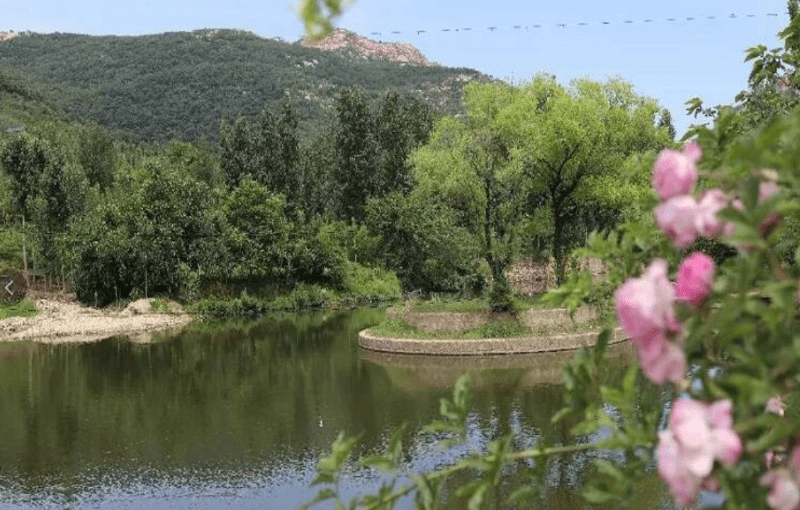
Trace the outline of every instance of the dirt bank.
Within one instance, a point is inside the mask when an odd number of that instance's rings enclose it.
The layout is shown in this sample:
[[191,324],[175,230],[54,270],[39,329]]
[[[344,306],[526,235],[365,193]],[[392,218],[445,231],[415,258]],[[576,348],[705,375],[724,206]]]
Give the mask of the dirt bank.
[[85,307],[75,301],[63,296],[43,296],[29,296],[34,299],[39,312],[34,318],[14,317],[0,321],[0,341],[12,341],[29,340],[48,343],[81,342],[95,341],[112,336],[129,335],[136,341],[147,341],[150,332],[182,327],[193,319],[174,301],[163,301],[170,308],[169,312],[154,310],[151,305],[153,300],[141,299],[131,303],[122,310],[110,309],[101,310]]

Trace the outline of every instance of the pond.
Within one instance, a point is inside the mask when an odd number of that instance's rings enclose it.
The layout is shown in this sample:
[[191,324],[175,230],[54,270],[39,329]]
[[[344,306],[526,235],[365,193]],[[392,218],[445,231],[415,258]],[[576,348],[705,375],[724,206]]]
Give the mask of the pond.
[[[191,325],[179,334],[156,335],[150,343],[137,343],[121,337],[83,344],[0,343],[0,505],[4,508],[225,508],[293,509],[312,498],[317,490],[309,487],[319,456],[328,452],[339,431],[361,435],[361,452],[377,452],[401,423],[406,422],[407,466],[418,469],[434,467],[444,459],[421,428],[438,416],[439,398],[450,396],[455,379],[466,369],[475,373],[473,411],[469,418],[471,443],[481,444],[513,429],[519,433],[520,446],[566,441],[567,429],[550,425],[550,416],[561,407],[560,364],[572,358],[570,353],[486,359],[423,358],[362,352],[357,345],[357,332],[382,320],[383,310],[364,309],[299,315],[275,315],[251,322]],[[548,467],[548,493],[540,508],[583,508],[576,488],[588,459],[575,457]],[[375,473],[356,469],[342,482],[342,492],[349,497],[378,487]],[[643,477],[641,508],[656,508],[664,502],[659,480],[653,474]],[[466,508],[466,503],[452,496],[448,508]],[[413,508],[407,498],[397,508]]]

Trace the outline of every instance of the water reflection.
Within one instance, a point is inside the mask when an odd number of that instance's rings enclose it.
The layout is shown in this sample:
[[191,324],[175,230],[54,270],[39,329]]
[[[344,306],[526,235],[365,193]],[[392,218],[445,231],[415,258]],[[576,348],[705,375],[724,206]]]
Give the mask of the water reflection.
[[[241,508],[293,508],[311,498],[315,491],[308,488],[318,456],[327,450],[340,430],[362,436],[362,453],[381,449],[396,426],[407,421],[408,464],[414,468],[429,468],[442,460],[419,430],[437,416],[439,399],[450,395],[452,383],[465,368],[476,372],[475,412],[471,416],[471,437],[476,446],[513,430],[519,433],[521,448],[539,441],[558,442],[567,439],[567,427],[551,427],[549,418],[562,404],[560,389],[555,385],[559,363],[572,355],[533,356],[490,361],[388,357],[358,350],[357,331],[382,320],[382,310],[366,310],[305,315],[275,315],[256,322],[193,326],[175,335],[156,336],[144,344],[117,337],[90,344],[50,345],[24,343],[0,344],[0,501],[0,505],[17,508],[216,508],[229,505]],[[574,493],[566,466],[553,468],[554,488],[547,505],[552,508],[576,508],[558,503],[563,496],[571,506]],[[351,495],[374,488],[375,478],[370,472],[356,472],[344,481],[344,493]],[[464,506],[455,498],[451,508]],[[397,508],[412,508],[407,500]]]

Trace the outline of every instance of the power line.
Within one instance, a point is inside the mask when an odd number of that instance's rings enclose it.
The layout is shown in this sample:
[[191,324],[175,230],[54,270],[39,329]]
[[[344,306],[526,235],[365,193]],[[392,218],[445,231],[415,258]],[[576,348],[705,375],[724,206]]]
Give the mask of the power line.
[[[657,19],[652,18],[642,19],[624,19],[613,21],[603,19],[592,21],[584,21],[567,23],[563,22],[548,24],[539,23],[526,25],[474,27],[452,27],[433,29],[419,29],[404,31],[398,29],[385,32],[392,35],[409,34],[419,36],[434,33],[456,33],[472,31],[487,31],[491,32],[504,31],[528,31],[541,29],[550,26],[564,29],[571,28],[598,26],[607,27],[618,25],[647,24],[657,23],[704,22],[716,20],[733,20],[742,18],[779,17],[777,12],[758,14],[750,13],[744,14],[734,13],[719,15],[672,17]],[[375,36],[382,36],[384,32],[380,31],[374,31],[369,34]]]

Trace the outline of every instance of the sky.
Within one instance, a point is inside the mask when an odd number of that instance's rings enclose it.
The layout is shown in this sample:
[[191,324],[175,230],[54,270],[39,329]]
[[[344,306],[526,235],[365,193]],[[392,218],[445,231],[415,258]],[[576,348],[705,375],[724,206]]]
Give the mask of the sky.
[[[653,98],[670,110],[680,137],[692,123],[705,121],[685,115],[685,101],[699,96],[706,105],[729,104],[746,85],[751,64],[744,62],[745,49],[762,43],[770,48],[781,46],[777,33],[787,25],[786,0],[673,0],[655,3],[639,0],[561,0],[557,2],[533,0],[354,0],[336,25],[376,40],[412,43],[430,60],[446,66],[473,68],[499,79],[519,84],[541,72],[553,74],[562,85],[581,77],[602,80],[616,76],[633,84],[638,94]],[[292,42],[304,35],[293,0],[143,0],[124,2],[93,0],[70,2],[62,0],[2,0],[2,30],[76,33],[96,35],[139,35],[207,28],[245,29],[263,37],[279,37]]]

